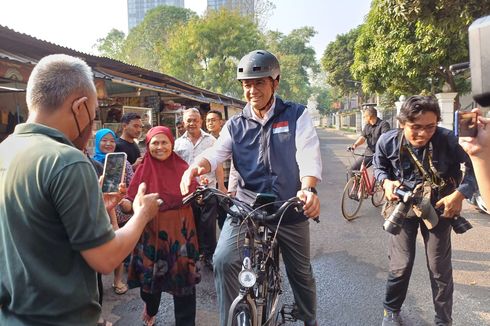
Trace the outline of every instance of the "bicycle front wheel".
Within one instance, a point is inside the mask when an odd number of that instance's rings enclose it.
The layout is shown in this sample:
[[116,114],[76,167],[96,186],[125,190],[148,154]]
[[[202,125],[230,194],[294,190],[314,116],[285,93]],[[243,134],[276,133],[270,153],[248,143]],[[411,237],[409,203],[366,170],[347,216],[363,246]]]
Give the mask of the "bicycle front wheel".
[[251,310],[247,304],[241,304],[235,309],[234,314],[232,320],[232,326],[251,326],[253,325],[252,320],[252,314]]
[[361,206],[365,193],[364,187],[361,183],[361,178],[355,175],[348,180],[344,188],[341,203],[341,208],[342,214],[345,219],[349,221],[355,219],[358,212]]
[[373,206],[378,207],[384,204],[385,200],[385,193],[383,188],[379,182],[376,182],[374,186],[374,190],[371,199]]
[[[279,260],[273,259],[269,259],[266,265],[264,288],[265,299],[265,303],[263,312],[262,317],[262,325],[274,326],[277,325],[278,319],[278,313],[279,295],[281,290],[279,270],[279,265],[278,267]],[[273,249],[277,255],[275,254],[273,255],[279,257],[279,249],[275,243],[275,248]]]

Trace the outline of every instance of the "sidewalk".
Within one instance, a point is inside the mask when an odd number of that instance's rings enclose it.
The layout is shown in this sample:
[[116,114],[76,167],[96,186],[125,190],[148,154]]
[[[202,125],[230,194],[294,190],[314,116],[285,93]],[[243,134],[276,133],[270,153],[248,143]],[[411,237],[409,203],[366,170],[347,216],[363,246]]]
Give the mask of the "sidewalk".
[[356,139],[360,136],[360,132],[359,134],[353,131],[345,130],[339,130],[335,128],[332,127],[332,128],[324,126],[319,126],[316,128],[318,128],[339,134],[340,135],[348,137],[352,139]]

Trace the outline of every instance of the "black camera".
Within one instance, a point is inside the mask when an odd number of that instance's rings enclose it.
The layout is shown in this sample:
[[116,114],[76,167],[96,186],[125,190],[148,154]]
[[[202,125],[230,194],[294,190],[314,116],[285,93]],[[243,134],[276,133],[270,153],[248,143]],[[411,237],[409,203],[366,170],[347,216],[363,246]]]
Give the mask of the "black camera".
[[[463,217],[459,215],[457,215],[450,219],[449,220],[451,225],[455,233],[460,234],[465,233],[465,232],[473,227],[470,222]],[[439,208],[441,209],[437,209],[437,213],[442,216],[443,214],[443,209]]]
[[399,187],[395,189],[395,194],[399,197],[399,201],[395,208],[388,218],[385,221],[383,225],[383,229],[388,232],[394,235],[399,234],[403,225],[404,220],[412,205],[414,194],[409,190],[403,189]]
[[472,228],[472,226],[469,221],[468,221],[463,217],[458,215],[451,219],[451,225],[455,233],[460,234],[464,233],[468,230]]

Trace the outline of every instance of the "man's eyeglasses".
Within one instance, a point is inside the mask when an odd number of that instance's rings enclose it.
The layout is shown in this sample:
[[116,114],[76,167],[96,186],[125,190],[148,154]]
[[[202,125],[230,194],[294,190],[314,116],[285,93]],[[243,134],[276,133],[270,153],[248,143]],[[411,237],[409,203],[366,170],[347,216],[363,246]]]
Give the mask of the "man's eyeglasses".
[[430,133],[434,132],[437,127],[437,124],[433,124],[425,125],[414,124],[406,123],[406,126],[413,132],[419,133],[423,131]]

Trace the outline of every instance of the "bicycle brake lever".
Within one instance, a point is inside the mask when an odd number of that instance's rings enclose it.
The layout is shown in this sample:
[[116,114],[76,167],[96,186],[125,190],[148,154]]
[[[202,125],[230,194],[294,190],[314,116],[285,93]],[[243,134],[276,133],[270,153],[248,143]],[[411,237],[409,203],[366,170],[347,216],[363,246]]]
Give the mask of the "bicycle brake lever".
[[317,223],[321,223],[320,222],[319,216],[316,217],[312,219]]

